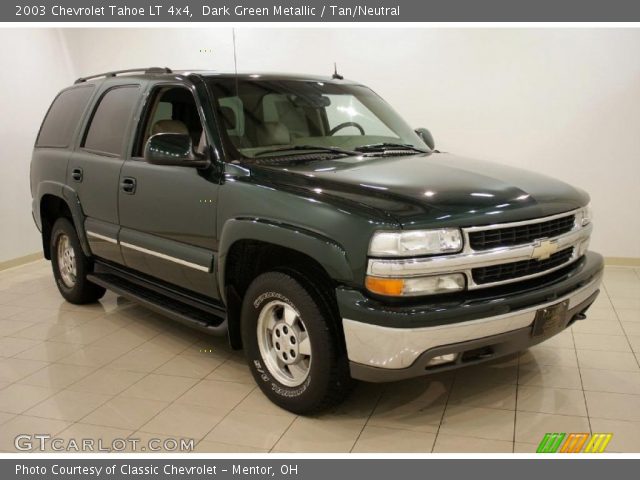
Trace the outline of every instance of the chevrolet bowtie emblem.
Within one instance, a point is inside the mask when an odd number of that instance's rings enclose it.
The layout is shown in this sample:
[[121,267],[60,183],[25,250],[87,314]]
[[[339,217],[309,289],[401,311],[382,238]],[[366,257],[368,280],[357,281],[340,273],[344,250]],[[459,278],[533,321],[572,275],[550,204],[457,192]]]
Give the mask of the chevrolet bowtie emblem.
[[547,259],[558,250],[558,243],[548,240],[542,241],[534,247],[531,258],[538,260],[543,260]]

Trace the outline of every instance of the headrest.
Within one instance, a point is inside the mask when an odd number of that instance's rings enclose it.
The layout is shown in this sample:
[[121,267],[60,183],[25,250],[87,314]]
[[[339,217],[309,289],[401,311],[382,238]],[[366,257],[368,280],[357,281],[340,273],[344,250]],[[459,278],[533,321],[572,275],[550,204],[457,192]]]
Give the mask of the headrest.
[[257,138],[259,146],[282,145],[287,145],[291,144],[291,136],[288,128],[284,124],[273,122],[265,122],[264,124],[260,125],[257,131]]
[[222,116],[223,124],[227,130],[232,130],[236,128],[236,116],[234,111],[231,107],[225,106],[221,106],[220,111]]
[[153,135],[161,133],[172,133],[188,135],[189,131],[185,124],[178,120],[159,120],[153,125],[151,133]]

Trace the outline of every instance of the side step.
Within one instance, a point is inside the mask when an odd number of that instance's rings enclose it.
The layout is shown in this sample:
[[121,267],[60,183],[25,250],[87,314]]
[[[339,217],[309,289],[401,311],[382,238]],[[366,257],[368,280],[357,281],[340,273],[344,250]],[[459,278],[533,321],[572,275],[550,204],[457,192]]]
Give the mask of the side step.
[[214,314],[162,294],[158,291],[150,289],[117,275],[109,273],[93,273],[86,276],[88,280],[130,300],[140,303],[146,307],[181,323],[213,335],[227,335],[227,322],[226,318]]

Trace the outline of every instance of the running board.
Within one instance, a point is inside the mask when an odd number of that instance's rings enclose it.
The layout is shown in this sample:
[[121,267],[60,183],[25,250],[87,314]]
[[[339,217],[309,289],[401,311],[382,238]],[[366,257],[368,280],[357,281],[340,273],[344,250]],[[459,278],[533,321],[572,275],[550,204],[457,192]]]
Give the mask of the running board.
[[227,335],[227,321],[225,317],[204,310],[164,295],[155,289],[153,290],[115,274],[109,273],[93,273],[86,276],[88,280],[130,300],[137,302],[152,310],[188,326],[213,335]]

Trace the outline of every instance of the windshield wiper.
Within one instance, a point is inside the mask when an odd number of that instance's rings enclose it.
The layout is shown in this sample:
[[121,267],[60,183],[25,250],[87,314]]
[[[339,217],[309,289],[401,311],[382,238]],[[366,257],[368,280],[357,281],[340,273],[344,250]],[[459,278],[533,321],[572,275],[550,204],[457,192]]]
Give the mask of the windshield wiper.
[[383,143],[379,143],[364,145],[355,148],[355,150],[362,153],[377,152],[384,152],[390,150],[407,150],[422,153],[429,153],[427,150],[421,149],[410,144],[394,143],[385,142]]
[[353,155],[358,155],[358,152],[340,148],[336,147],[331,147],[308,145],[297,145],[293,146],[266,150],[256,153],[253,157],[257,157],[272,153],[278,153],[291,151],[294,156],[296,151],[316,151],[332,153],[336,154]]

